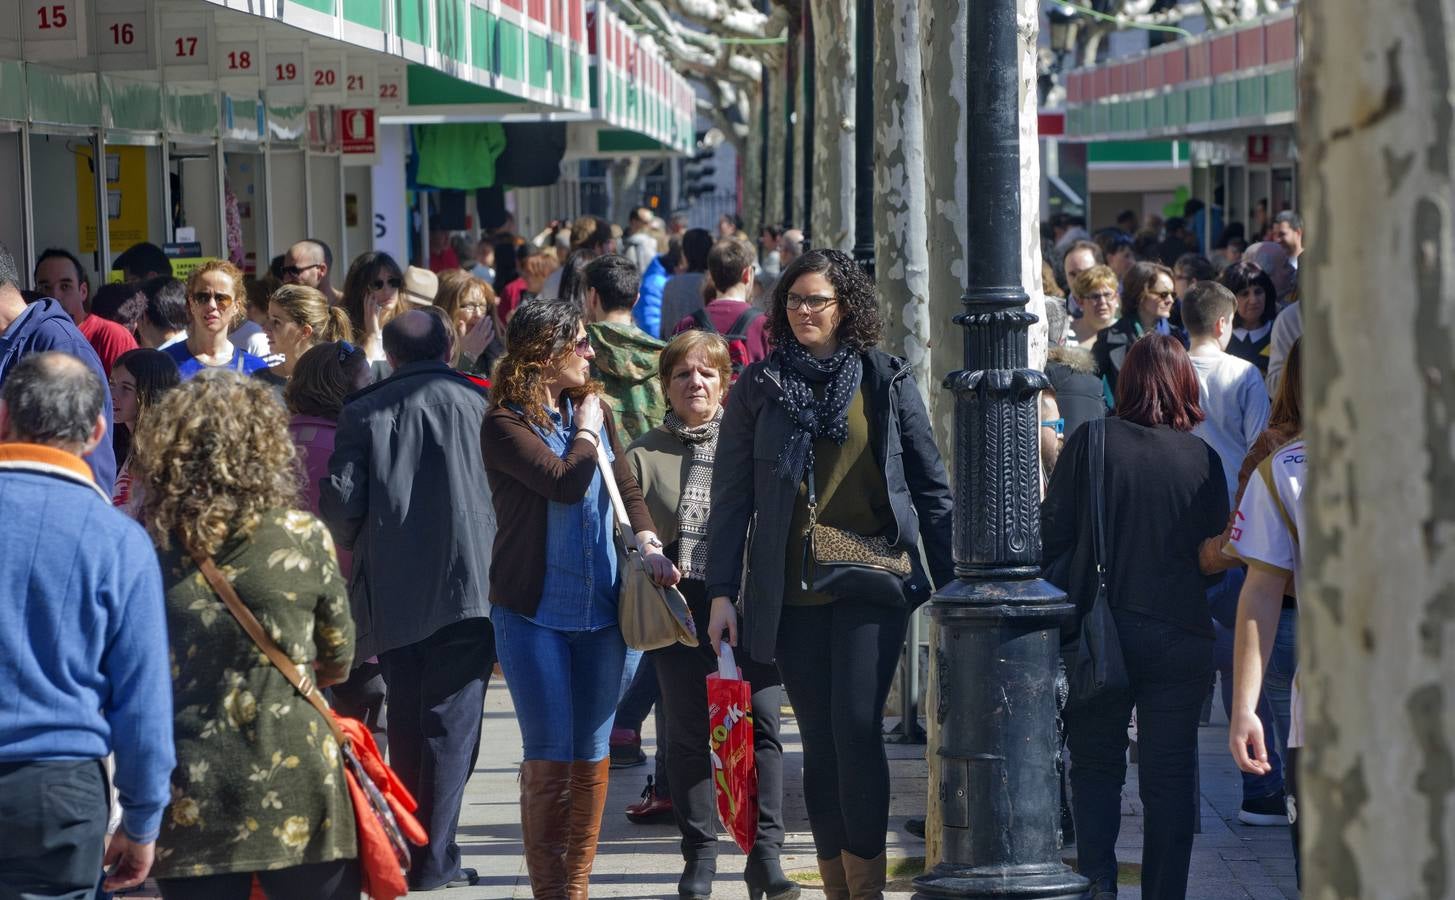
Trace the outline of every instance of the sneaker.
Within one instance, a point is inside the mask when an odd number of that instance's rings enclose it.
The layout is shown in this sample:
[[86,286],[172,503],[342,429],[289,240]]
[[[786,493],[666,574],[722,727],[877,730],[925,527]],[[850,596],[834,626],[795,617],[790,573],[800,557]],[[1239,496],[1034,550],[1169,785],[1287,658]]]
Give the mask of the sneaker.
[[910,818],[906,820],[905,829],[908,833],[923,840],[925,838],[926,826],[926,820],[922,818]]
[[610,769],[616,769],[636,767],[645,764],[647,758],[641,748],[641,741],[639,732],[629,729],[620,729],[614,728],[611,732],[609,741]]
[[1281,826],[1289,823],[1285,794],[1281,792],[1267,798],[1245,799],[1238,814],[1238,819],[1242,824],[1252,826]]
[[627,807],[625,811],[628,820],[637,825],[669,824],[674,822],[672,799],[657,795],[653,777],[648,775],[646,788],[642,792],[640,802]]

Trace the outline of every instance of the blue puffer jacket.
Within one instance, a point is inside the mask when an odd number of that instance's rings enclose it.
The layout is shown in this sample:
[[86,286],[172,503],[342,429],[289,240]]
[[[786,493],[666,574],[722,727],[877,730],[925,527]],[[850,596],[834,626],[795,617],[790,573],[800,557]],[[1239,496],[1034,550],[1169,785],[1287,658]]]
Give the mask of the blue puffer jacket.
[[28,354],[52,351],[65,352],[77,357],[89,366],[100,379],[104,390],[103,413],[108,431],[97,447],[85,457],[98,487],[109,497],[113,493],[117,467],[112,445],[113,410],[107,375],[97,354],[56,300],[44,299],[29,305],[0,335],[0,385],[18,362]]
[[667,280],[670,276],[660,255],[652,260],[642,277],[637,302],[633,309],[633,318],[638,327],[652,337],[661,337],[661,316],[663,292]]

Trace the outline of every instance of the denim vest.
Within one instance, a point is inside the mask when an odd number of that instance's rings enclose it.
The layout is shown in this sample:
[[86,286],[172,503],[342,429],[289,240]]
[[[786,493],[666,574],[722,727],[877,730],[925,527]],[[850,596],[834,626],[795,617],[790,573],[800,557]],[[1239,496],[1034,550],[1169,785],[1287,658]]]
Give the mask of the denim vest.
[[[610,497],[597,470],[583,500],[569,505],[548,500],[546,569],[541,602],[532,621],[538,626],[560,631],[595,631],[617,624],[618,562],[614,534],[614,517]],[[564,417],[555,410],[547,410],[553,429],[534,428],[551,450],[564,459],[572,444],[574,407],[567,398]],[[609,460],[615,458],[603,426],[599,436]]]

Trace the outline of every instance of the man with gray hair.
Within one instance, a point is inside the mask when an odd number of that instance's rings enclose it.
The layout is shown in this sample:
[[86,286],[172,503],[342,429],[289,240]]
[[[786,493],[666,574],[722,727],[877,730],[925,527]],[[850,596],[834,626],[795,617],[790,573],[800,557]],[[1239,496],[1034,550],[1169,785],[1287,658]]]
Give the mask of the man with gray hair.
[[[106,373],[95,350],[57,300],[47,298],[28,304],[21,293],[21,280],[14,258],[4,244],[0,244],[0,385],[4,384],[10,372],[29,354],[51,351],[61,351],[75,356],[96,374],[101,383],[104,396],[102,411],[109,432],[112,422],[112,406]],[[114,454],[109,437],[83,453],[97,485],[109,495],[114,487],[116,466]]]
[[463,868],[455,834],[465,786],[477,757],[486,684],[496,660],[487,586],[496,522],[482,459],[480,432],[487,405],[484,389],[447,364],[453,353],[453,328],[435,309],[412,309],[392,320],[382,331],[383,347],[394,374],[351,396],[340,415],[329,477],[321,483],[320,511],[340,547],[354,551],[350,598],[357,631],[356,659],[378,656],[386,688],[388,745],[392,766],[419,803],[418,816],[429,836],[428,846],[414,849],[408,884],[414,891],[479,880],[475,870]]
[[795,228],[790,228],[783,231],[778,242],[779,261],[780,271],[785,270],[792,261],[802,255],[804,238],[802,230]]
[[[110,492],[99,487],[81,456],[110,438],[103,411],[111,405],[99,377],[86,363],[63,352],[30,353],[12,366],[0,392],[0,579],[5,599],[0,608],[0,778],[0,897],[92,897],[103,865],[116,864],[104,887],[107,891],[139,886],[150,870],[175,763],[172,735],[172,698],[161,574],[152,543],[139,525],[112,506]],[[103,760],[113,752],[122,815],[120,829],[106,848],[109,796]]]

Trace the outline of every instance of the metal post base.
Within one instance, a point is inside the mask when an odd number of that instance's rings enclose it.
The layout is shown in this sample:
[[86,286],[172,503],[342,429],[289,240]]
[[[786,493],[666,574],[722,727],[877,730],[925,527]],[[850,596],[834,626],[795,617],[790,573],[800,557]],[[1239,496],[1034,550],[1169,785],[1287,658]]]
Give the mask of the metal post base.
[[933,900],[937,898],[981,898],[999,900],[1082,900],[1088,895],[1089,883],[1062,863],[1035,866],[969,867],[943,863],[930,872],[914,879],[916,900]]

